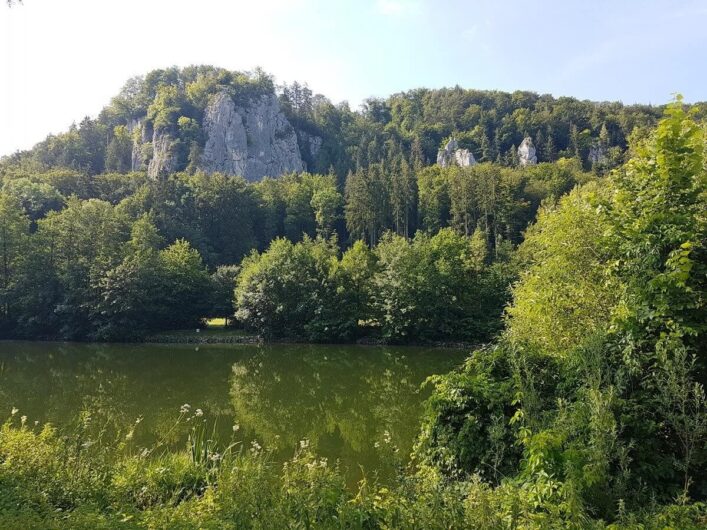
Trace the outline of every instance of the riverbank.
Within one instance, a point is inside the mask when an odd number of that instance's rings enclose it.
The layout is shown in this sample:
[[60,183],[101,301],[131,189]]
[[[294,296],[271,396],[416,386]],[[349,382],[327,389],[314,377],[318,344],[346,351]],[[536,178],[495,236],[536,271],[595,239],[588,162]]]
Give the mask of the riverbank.
[[[170,344],[279,344],[286,343],[297,344],[306,343],[302,338],[284,337],[273,339],[266,339],[239,329],[234,329],[216,326],[202,329],[186,330],[177,330],[152,334],[139,341],[143,343]],[[480,347],[480,345],[461,341],[432,341],[430,342],[419,342],[399,344],[401,346],[410,346],[472,350]],[[351,344],[366,346],[384,346],[390,344],[379,337],[368,336],[360,338]]]
[[264,342],[262,338],[256,335],[249,334],[242,330],[237,330],[225,328],[221,329],[208,329],[182,330],[178,330],[158,333],[149,335],[140,341],[144,343],[177,344],[258,344]]

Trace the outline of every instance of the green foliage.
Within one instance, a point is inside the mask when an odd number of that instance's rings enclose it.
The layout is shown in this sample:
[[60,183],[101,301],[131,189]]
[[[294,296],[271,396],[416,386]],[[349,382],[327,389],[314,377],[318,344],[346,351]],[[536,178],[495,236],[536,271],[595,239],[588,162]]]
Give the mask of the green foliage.
[[621,287],[610,266],[611,256],[608,249],[605,234],[608,228],[606,219],[598,209],[590,203],[590,199],[603,191],[597,186],[591,185],[581,189],[576,189],[561,199],[557,205],[550,204],[540,210],[536,224],[529,229],[519,251],[519,259],[525,262],[521,283],[514,290],[514,304],[507,311],[513,323],[509,331],[510,338],[516,342],[550,355],[565,355],[574,347],[581,347],[583,340],[595,334],[606,332],[611,324],[611,311],[619,299]]
[[122,173],[128,172],[132,167],[132,157],[133,143],[132,136],[125,125],[115,126],[113,133],[113,137],[107,148],[105,166],[106,170]]
[[277,239],[273,241],[267,251],[261,254],[254,253],[243,261],[235,292],[237,310],[236,315],[246,326],[267,337],[298,337],[310,333],[307,329],[317,313],[325,309],[332,300],[329,278],[333,263],[336,259],[336,251],[332,243],[321,239],[313,240],[306,236],[301,242],[295,244],[285,239]]
[[514,444],[516,431],[510,421],[519,407],[514,404],[514,391],[513,370],[508,353],[500,346],[491,346],[486,349],[478,350],[458,369],[448,374],[429,378],[427,384],[433,385],[435,391],[427,402],[420,436],[415,451],[421,458],[421,463],[441,470],[445,475],[458,478],[474,473],[492,484],[499,484],[501,480],[516,473],[520,465],[520,449]]
[[666,528],[696,529],[704,527],[707,515],[704,503],[654,505],[635,512],[625,512],[611,525],[582,513],[570,513],[547,502],[538,505],[535,492],[508,481],[494,489],[477,476],[458,482],[448,482],[430,468],[396,479],[386,486],[365,479],[355,487],[347,486],[337,467],[311,453],[303,440],[302,448],[282,466],[275,466],[268,453],[256,448],[224,455],[212,469],[194,462],[186,450],[156,454],[153,447],[141,455],[131,455],[117,444],[105,444],[99,451],[72,436],[60,436],[53,427],[31,428],[14,418],[0,429],[0,523],[5,528],[286,528],[469,528],[492,529],[523,528],[661,529]]
[[[705,215],[705,132],[677,101],[669,109],[655,132],[634,150],[634,159],[599,185],[591,183],[544,207],[517,255],[524,269],[508,313],[508,327],[494,353],[478,352],[462,371],[436,379],[417,457],[453,476],[467,476],[488,463],[490,453],[522,454],[509,478],[494,489],[494,495],[513,484],[529,495],[534,519],[551,527],[556,518],[579,527],[589,527],[591,516],[612,522],[612,527],[659,527],[663,517],[675,517],[672,524],[689,528],[702,523],[687,516],[704,499],[707,488],[705,369]],[[492,437],[476,411],[488,410],[501,419],[501,437]],[[655,518],[641,522],[639,512],[651,503],[669,503],[677,499],[681,507],[658,509]]]
[[[396,342],[410,340],[447,340],[457,338],[472,340],[484,340],[492,333],[505,301],[503,289],[493,293],[486,292],[483,287],[484,263],[486,252],[485,244],[479,246],[476,239],[460,235],[449,229],[443,229],[432,237],[419,232],[411,242],[399,236],[387,235],[375,249],[378,262],[378,271],[374,277],[373,310],[384,338]],[[490,295],[496,300],[487,300]]]
[[359,240],[339,260],[333,243],[322,239],[312,240],[308,237],[296,244],[284,239],[276,239],[265,253],[252,255],[244,260],[235,293],[236,316],[248,327],[266,337],[304,338],[315,341],[354,340],[364,326],[379,327],[383,341],[394,342],[464,339],[483,340],[496,330],[505,299],[505,286],[511,281],[509,277],[492,279],[497,270],[485,266],[486,244],[481,236],[465,237],[447,229],[432,237],[419,233],[412,242],[389,233],[373,252]]
[[18,179],[9,180],[4,184],[2,189],[3,193],[19,199],[26,214],[33,222],[45,216],[51,211],[58,210],[62,208],[64,204],[64,198],[56,189],[46,182],[36,182],[26,178],[16,178]]

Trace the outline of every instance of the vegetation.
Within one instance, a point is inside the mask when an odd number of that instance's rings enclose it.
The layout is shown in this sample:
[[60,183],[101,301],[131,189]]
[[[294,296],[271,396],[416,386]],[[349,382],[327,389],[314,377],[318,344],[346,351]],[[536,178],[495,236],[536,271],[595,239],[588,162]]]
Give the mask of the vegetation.
[[[450,481],[432,470],[403,476],[384,486],[365,479],[354,489],[348,487],[337,465],[313,455],[304,439],[293,457],[283,465],[276,465],[268,452],[255,443],[247,449],[230,444],[218,445],[211,438],[209,424],[201,411],[185,405],[176,423],[191,425],[184,451],[163,451],[159,443],[137,454],[130,450],[130,431],[120,441],[92,443],[82,438],[80,430],[68,438],[50,426],[32,427],[15,414],[0,429],[0,520],[5,528],[285,528],[296,527],[321,528],[609,528],[602,521],[584,519],[573,524],[556,513],[548,513],[537,505],[535,494],[509,484],[494,488],[477,477],[464,481]],[[661,529],[665,528],[702,529],[707,511],[702,503],[688,505],[649,506],[637,513],[622,513],[610,528],[617,530],[633,528]],[[391,456],[396,449],[390,444]]]
[[[273,91],[272,80],[260,72],[252,76],[205,67],[156,71],[130,83],[100,116],[2,162],[0,202],[0,334],[14,336],[112,340],[197,325],[202,317],[230,317],[230,302],[241,324],[263,336],[349,342],[368,333],[390,342],[449,340],[487,341],[457,371],[430,379],[433,390],[411,462],[390,485],[365,480],[351,491],[336,466],[312,455],[304,440],[294,458],[279,468],[257,444],[248,451],[211,439],[200,415],[182,410],[194,423],[185,451],[170,451],[160,444],[137,455],[123,439],[97,444],[13,417],[0,430],[0,512],[6,526],[127,527],[554,528],[704,528],[707,524],[706,296],[707,268],[707,135],[699,111],[675,101],[652,132],[660,109],[582,102],[524,93],[507,94],[460,90],[418,91],[367,102],[360,114],[335,106],[298,85],[283,88],[281,99],[296,128],[323,138],[317,156],[303,148],[311,172],[250,184],[239,178],[199,174],[194,165],[201,145],[197,127],[210,94],[224,90],[237,100]],[[150,182],[142,172],[127,173],[127,123],[143,116],[152,127],[176,130],[181,173]],[[442,168],[426,164],[451,133],[484,163],[468,168]],[[543,163],[531,168],[514,168],[514,147],[527,132],[535,137]],[[605,154],[591,163],[589,153],[599,147]]]
[[[562,158],[575,159],[586,168],[602,173],[623,163],[631,140],[642,137],[655,125],[663,110],[659,107],[604,102],[600,103],[519,91],[511,93],[462,89],[458,87],[435,90],[421,89],[395,94],[385,99],[367,99],[359,112],[352,111],[346,102],[336,105],[320,94],[314,95],[306,85],[296,83],[278,87],[280,103],[299,135],[300,149],[309,170],[315,173],[328,173],[332,167],[341,184],[349,173],[361,169],[396,173],[394,201],[404,207],[396,209],[397,221],[404,222],[405,204],[410,205],[413,194],[408,173],[418,165],[428,165],[436,160],[437,149],[453,134],[461,147],[470,149],[477,160],[511,166],[516,163],[515,150],[527,135],[533,138],[540,162],[553,162]],[[30,151],[13,155],[13,161],[45,168],[66,167],[94,175],[109,171],[121,171],[132,165],[129,143],[136,120],[142,119],[148,130],[168,130],[175,136],[179,170],[187,170],[197,164],[205,139],[198,132],[210,97],[217,92],[227,92],[238,104],[275,90],[273,79],[260,69],[248,74],[202,65],[151,71],[147,76],[130,79],[97,119],[85,119],[65,133],[51,136]],[[313,152],[306,135],[322,138],[321,148]]]
[[707,376],[705,289],[707,222],[705,131],[676,102],[647,142],[636,149],[636,157],[599,187],[590,183],[543,210],[519,251],[526,267],[515,290],[506,331],[495,346],[476,352],[458,372],[432,380],[435,387],[419,443],[420,462],[453,477],[481,476],[500,493],[512,487],[533,497],[538,519],[581,528],[596,520],[615,521],[646,506],[675,504],[692,510],[691,499],[704,500],[707,489],[707,416],[704,387]]

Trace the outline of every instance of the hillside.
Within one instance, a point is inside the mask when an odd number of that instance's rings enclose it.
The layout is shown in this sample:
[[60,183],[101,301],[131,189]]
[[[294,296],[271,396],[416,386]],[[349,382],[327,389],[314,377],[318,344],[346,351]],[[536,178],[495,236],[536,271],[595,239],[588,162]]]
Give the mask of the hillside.
[[49,137],[31,150],[6,157],[3,165],[24,161],[45,169],[59,167],[70,168],[91,174],[145,170],[153,178],[173,172],[200,169],[238,175],[253,180],[304,169],[317,173],[327,173],[333,167],[342,183],[348,171],[393,159],[401,153],[408,161],[418,160],[423,165],[434,163],[439,150],[451,135],[480,162],[495,162],[509,166],[516,164],[516,149],[527,136],[533,139],[539,162],[551,162],[563,157],[580,159],[586,169],[615,167],[622,162],[631,136],[639,136],[655,125],[663,107],[587,101],[518,91],[511,93],[465,89],[458,87],[435,90],[415,89],[383,99],[367,99],[359,112],[351,110],[346,103],[336,105],[321,95],[314,95],[304,84],[276,87],[271,76],[259,70],[253,73],[233,72],[211,66],[161,69],[130,80],[95,119],[86,118],[65,133]]

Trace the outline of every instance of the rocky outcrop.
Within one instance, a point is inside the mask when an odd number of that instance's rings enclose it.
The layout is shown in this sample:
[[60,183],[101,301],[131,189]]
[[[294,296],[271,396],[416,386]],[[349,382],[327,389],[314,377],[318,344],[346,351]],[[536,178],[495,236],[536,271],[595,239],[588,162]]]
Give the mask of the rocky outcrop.
[[471,166],[476,164],[476,161],[471,151],[467,149],[457,149],[454,153],[454,160],[456,164],[461,167],[466,167]]
[[317,159],[316,158],[321,148],[323,141],[321,137],[307,133],[308,132],[301,131],[299,134],[302,141],[300,145],[304,145],[313,159]]
[[161,178],[177,170],[177,157],[175,151],[175,139],[165,130],[155,130],[153,135],[152,144],[152,157],[149,163],[147,172],[149,177],[153,179]]
[[518,158],[520,166],[524,166],[533,165],[537,164],[536,150],[530,137],[525,137],[518,149]]
[[476,164],[476,161],[471,151],[467,149],[459,149],[456,140],[452,138],[448,142],[444,148],[438,151],[437,160],[437,164],[442,167],[448,167],[452,165],[456,165],[462,167],[468,167]]
[[[222,92],[215,96],[206,110],[203,125],[206,141],[201,162],[201,168],[208,173],[219,172],[231,175],[240,175],[250,181],[255,181],[267,176],[277,177],[285,173],[303,171],[304,167],[297,142],[297,138],[294,130],[280,109],[277,98],[274,94],[264,95],[251,100],[247,106],[237,107],[228,93]],[[157,148],[155,144],[155,158],[157,155]]]
[[133,141],[131,160],[131,171],[141,171],[147,169],[147,162],[151,156],[151,133],[142,119],[133,119],[128,124],[128,130],[132,133]]
[[607,151],[604,145],[600,143],[595,143],[590,146],[588,154],[588,161],[593,164],[597,164],[604,163],[607,159]]

